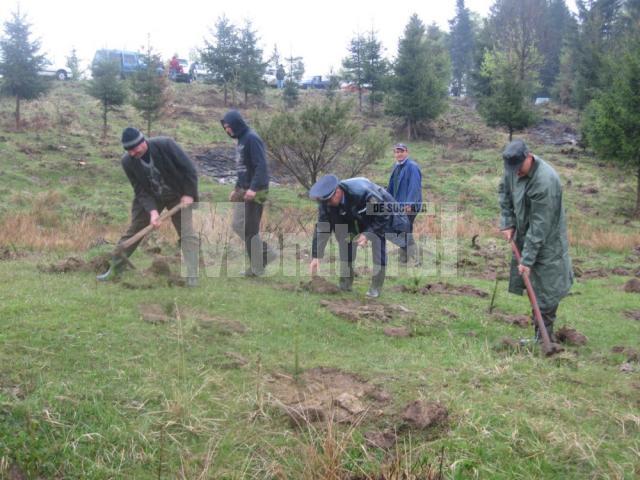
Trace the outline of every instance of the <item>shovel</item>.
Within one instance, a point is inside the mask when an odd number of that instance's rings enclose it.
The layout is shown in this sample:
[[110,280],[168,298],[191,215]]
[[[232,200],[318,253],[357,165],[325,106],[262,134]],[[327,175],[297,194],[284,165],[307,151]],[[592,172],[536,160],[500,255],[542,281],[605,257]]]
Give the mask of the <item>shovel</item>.
[[[546,357],[562,351],[564,350],[556,344],[551,342],[538,305],[537,299],[528,275],[522,275],[531,305],[534,313],[534,317],[538,327],[538,329],[542,339],[542,350]],[[521,263],[521,255],[519,250],[513,239],[511,239],[510,244],[517,261]]]
[[[154,225],[149,224],[127,240],[116,246],[112,255],[112,258],[121,258],[128,265],[133,268],[135,268],[131,263],[127,257],[123,254],[126,249],[143,238],[151,231],[154,229]],[[180,203],[169,210],[164,212],[160,215],[159,220],[163,221],[171,217],[186,206]]]

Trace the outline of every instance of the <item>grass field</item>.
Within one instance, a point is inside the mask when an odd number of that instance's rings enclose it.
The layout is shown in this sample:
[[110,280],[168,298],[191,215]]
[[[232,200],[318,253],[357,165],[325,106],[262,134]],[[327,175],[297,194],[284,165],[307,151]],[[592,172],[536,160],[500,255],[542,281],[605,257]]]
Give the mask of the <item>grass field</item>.
[[[91,270],[47,274],[44,267],[74,255],[86,261],[111,250],[96,239],[114,242],[127,223],[132,191],[119,165],[121,128],[140,121],[130,108],[112,116],[111,137],[100,140],[100,114],[80,86],[68,82],[26,109],[27,128],[21,133],[11,130],[11,101],[0,102],[0,220],[0,478],[106,478],[469,479],[631,479],[640,477],[640,294],[624,292],[624,286],[640,269],[640,223],[626,217],[635,202],[635,179],[631,172],[581,151],[563,154],[560,147],[538,143],[533,133],[523,135],[534,151],[554,165],[563,179],[574,263],[581,275],[560,308],[558,321],[583,333],[589,340],[547,360],[534,346],[516,347],[503,340],[531,337],[532,328],[522,329],[488,313],[497,273],[500,279],[509,251],[496,235],[497,201],[495,192],[501,171],[500,149],[507,135],[484,127],[468,105],[453,103],[433,141],[410,143],[411,153],[424,169],[425,193],[435,212],[420,219],[416,230],[436,246],[422,268],[393,272],[379,302],[363,303],[369,275],[358,277],[353,294],[320,295],[303,289],[310,244],[301,243],[298,277],[293,254],[263,279],[205,276],[196,290],[168,285],[167,279],[142,273],[155,257],[141,248],[132,258],[139,270],[127,272],[120,283],[98,284]],[[212,86],[173,85],[174,104],[155,132],[173,136],[192,154],[230,142],[218,124],[224,108]],[[291,225],[295,213],[305,225],[313,219],[314,205],[294,186],[274,186],[264,228],[275,235]],[[506,294],[506,280],[498,280],[495,308],[506,315],[523,315],[529,311],[527,299]],[[456,275],[436,274],[444,228],[453,233]],[[418,400],[442,413],[422,429],[407,417],[406,405]],[[176,252],[174,233],[166,227],[149,243],[170,260]],[[200,186],[207,202],[225,201],[229,188],[204,177]],[[465,288],[463,295],[410,293],[426,284]],[[278,102],[269,91],[265,106],[242,110],[249,120],[268,115]],[[390,158],[373,165],[367,175],[384,185],[389,172]],[[345,310],[363,314],[354,322],[331,312],[332,307],[352,301]],[[440,204],[455,206],[454,224],[444,224],[438,213]],[[575,113],[546,109],[541,116],[575,122]],[[393,337],[384,333],[390,327],[404,327],[409,337]],[[390,440],[384,449],[374,440],[384,435]],[[293,406],[302,403],[306,409],[296,417]]]

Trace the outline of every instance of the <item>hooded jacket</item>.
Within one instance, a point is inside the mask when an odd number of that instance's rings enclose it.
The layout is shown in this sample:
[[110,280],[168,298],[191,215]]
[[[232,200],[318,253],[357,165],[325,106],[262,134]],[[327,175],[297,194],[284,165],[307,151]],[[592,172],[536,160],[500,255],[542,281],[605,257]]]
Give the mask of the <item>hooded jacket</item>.
[[[541,310],[548,310],[557,306],[562,298],[567,295],[573,282],[573,273],[569,250],[565,217],[560,179],[554,169],[542,159],[536,156],[531,170],[528,175],[519,178],[516,173],[506,172],[499,188],[499,199],[501,210],[500,230],[516,228],[515,241],[522,254],[522,264],[531,268],[530,278]],[[509,292],[521,295],[525,287],[522,278],[518,273],[517,262],[514,257],[511,264]]]
[[[356,177],[339,182],[338,187],[342,189],[344,193],[343,200],[339,206],[333,207],[326,202],[320,202],[318,209],[318,221],[314,230],[312,246],[312,258],[322,258],[328,241],[330,232],[336,232],[336,236],[346,233],[353,237],[361,233],[371,232],[385,239],[385,233],[399,234],[408,232],[410,228],[409,221],[404,213],[372,214],[367,210],[368,204],[393,205],[395,201],[391,194],[382,187],[363,177]],[[337,230],[336,225],[347,225],[344,229]]]
[[236,184],[237,188],[246,189],[250,189],[254,191],[268,190],[269,184],[269,175],[266,157],[264,142],[256,132],[248,126],[238,111],[232,110],[225,114],[221,122],[223,126],[226,124],[230,126],[233,133],[232,138],[237,138],[236,157],[237,172],[238,178]]
[[[198,182],[196,169],[191,160],[175,141],[168,137],[155,137],[146,140],[150,154],[156,167],[169,188],[179,197],[186,195],[193,198],[194,202],[198,202]],[[147,213],[158,209],[152,186],[139,159],[132,157],[127,153],[122,156],[121,164],[134,190],[135,196]]]

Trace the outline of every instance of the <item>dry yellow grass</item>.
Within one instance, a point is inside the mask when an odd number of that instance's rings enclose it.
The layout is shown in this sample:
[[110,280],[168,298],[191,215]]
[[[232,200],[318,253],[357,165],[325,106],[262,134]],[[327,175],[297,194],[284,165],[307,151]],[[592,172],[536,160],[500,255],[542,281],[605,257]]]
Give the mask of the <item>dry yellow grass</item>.
[[608,230],[600,228],[595,228],[587,224],[576,224],[569,226],[569,239],[570,245],[582,247],[597,252],[605,252],[609,251],[621,253],[628,252],[640,244],[640,232],[626,232],[612,229]]

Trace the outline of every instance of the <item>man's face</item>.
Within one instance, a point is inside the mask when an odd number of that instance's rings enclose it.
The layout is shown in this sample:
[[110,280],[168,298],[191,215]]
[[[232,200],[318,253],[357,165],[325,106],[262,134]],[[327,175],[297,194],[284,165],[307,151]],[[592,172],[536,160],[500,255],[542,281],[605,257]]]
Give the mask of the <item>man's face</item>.
[[395,159],[397,162],[401,162],[405,160],[408,156],[408,150],[400,149],[394,149],[394,153]]
[[224,125],[223,123],[223,127],[225,131],[232,139],[234,134],[232,129],[231,126],[225,123]]
[[147,152],[148,146],[147,142],[143,141],[138,145],[137,146],[132,148],[132,149],[127,150],[127,153],[133,158],[139,159],[140,158]]
[[527,176],[530,171],[533,164],[533,155],[529,154],[525,160],[519,168],[517,172],[517,176],[520,177]]
[[328,205],[334,207],[338,206],[340,203],[343,197],[343,192],[340,187],[338,187],[331,198],[327,201]]

